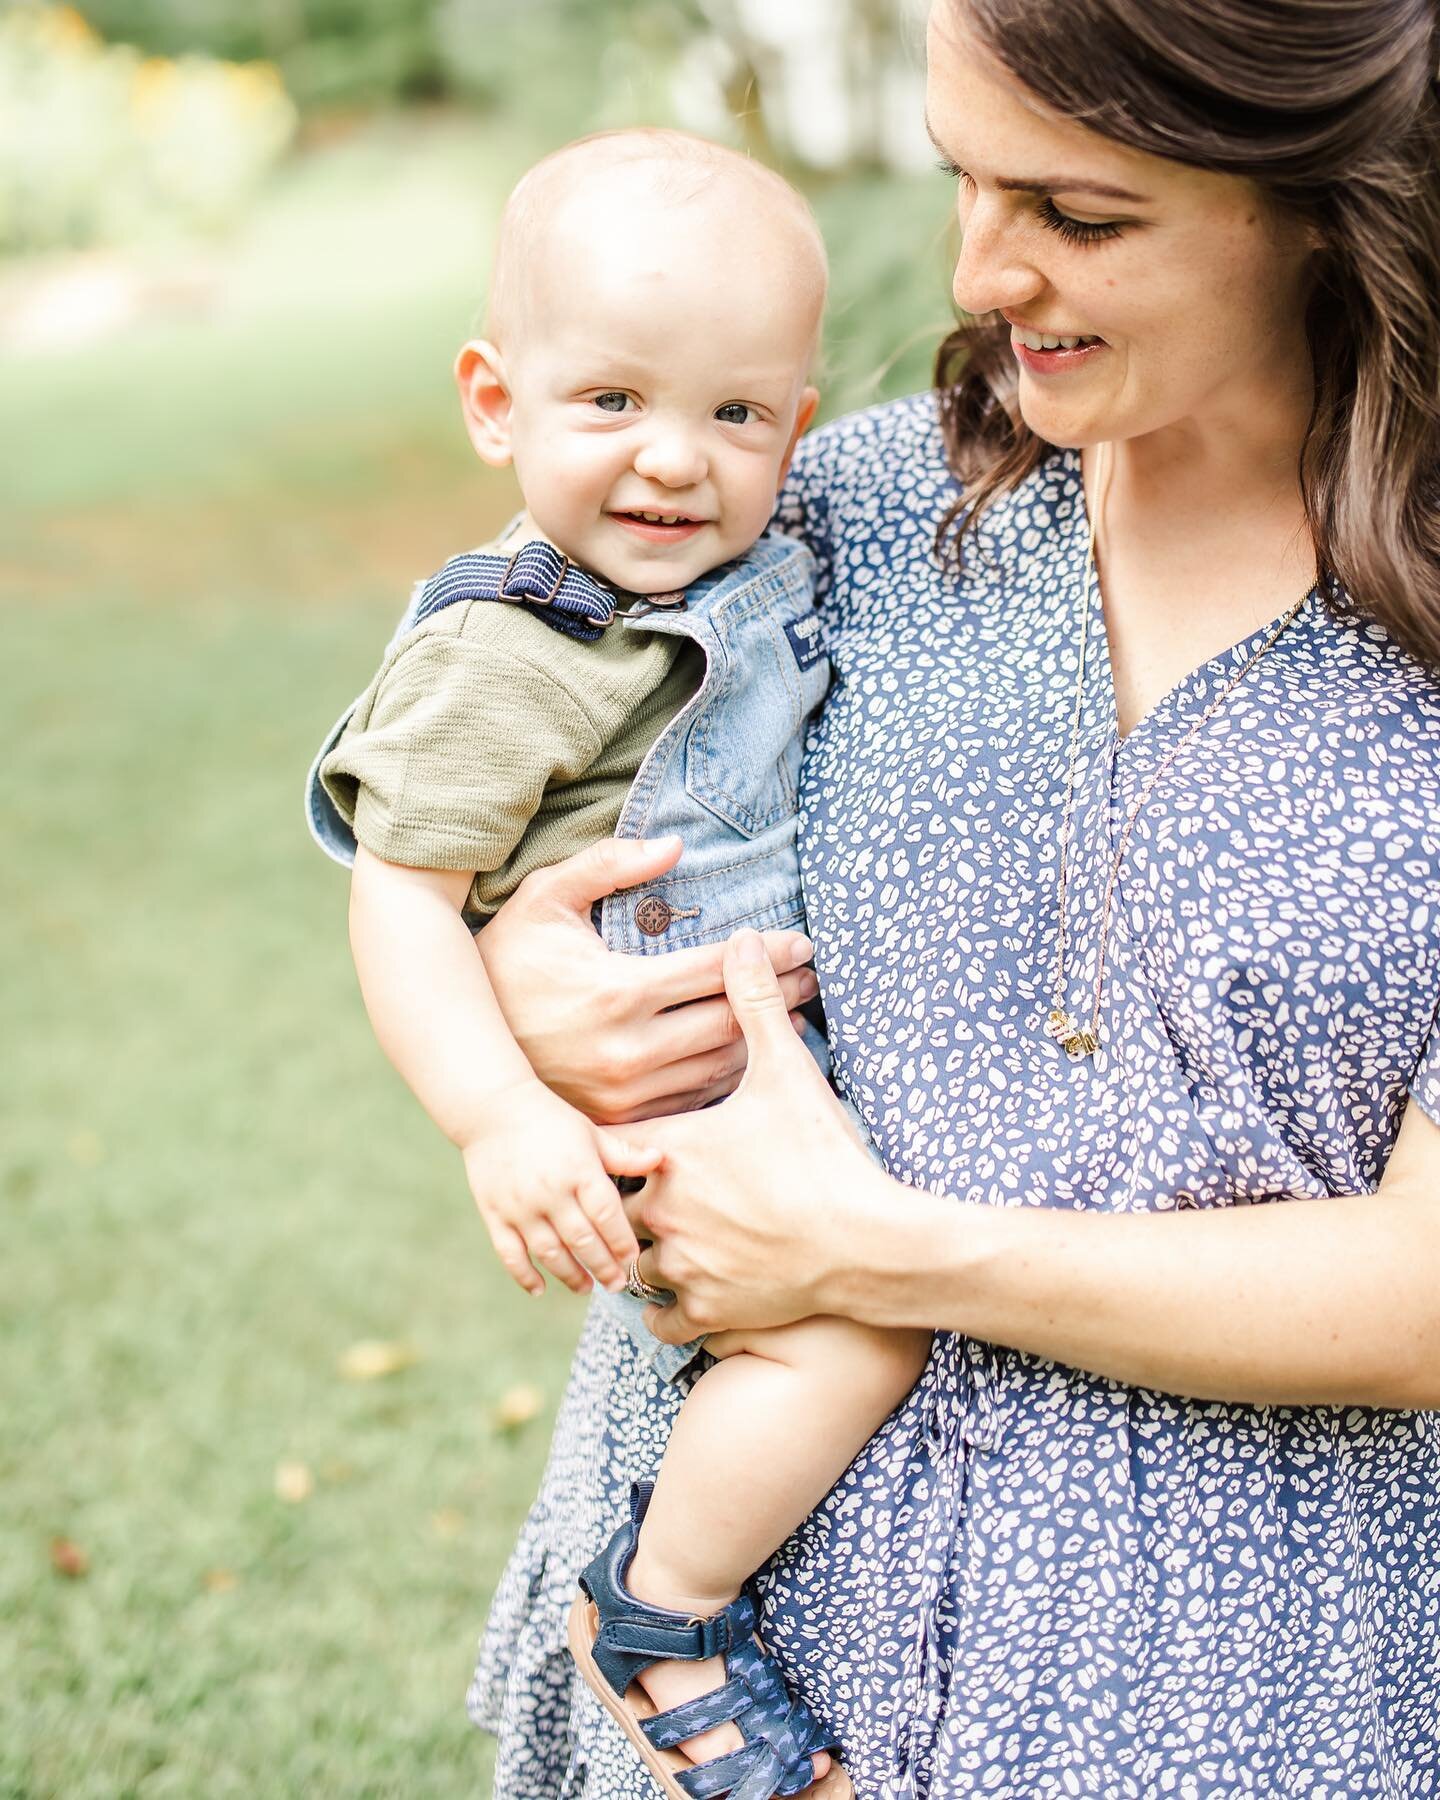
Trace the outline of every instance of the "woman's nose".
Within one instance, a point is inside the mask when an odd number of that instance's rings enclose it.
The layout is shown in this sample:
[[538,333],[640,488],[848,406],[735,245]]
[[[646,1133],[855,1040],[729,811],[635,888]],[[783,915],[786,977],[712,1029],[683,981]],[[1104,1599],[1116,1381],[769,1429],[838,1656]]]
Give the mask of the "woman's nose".
[[698,484],[708,472],[708,464],[699,445],[691,435],[683,431],[672,429],[653,432],[637,450],[634,460],[636,474],[670,488],[688,487]]
[[977,200],[963,223],[959,253],[952,281],[952,293],[957,306],[970,315],[982,315],[1008,308],[1019,308],[1030,302],[1045,286],[1045,277],[1022,252],[1013,224]]

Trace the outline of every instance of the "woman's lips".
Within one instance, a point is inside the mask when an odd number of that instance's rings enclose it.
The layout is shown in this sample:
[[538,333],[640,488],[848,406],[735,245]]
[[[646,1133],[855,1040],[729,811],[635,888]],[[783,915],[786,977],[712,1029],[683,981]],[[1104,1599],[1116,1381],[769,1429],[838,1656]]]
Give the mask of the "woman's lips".
[[1022,366],[1037,375],[1058,375],[1074,369],[1108,349],[1108,345],[1102,340],[1068,349],[1033,350],[1024,344],[1018,336],[1012,333],[1011,343],[1012,349]]
[[710,521],[702,520],[678,520],[673,523],[660,523],[646,520],[633,513],[616,512],[609,515],[618,523],[634,534],[649,541],[659,543],[674,543],[683,541],[697,534]]

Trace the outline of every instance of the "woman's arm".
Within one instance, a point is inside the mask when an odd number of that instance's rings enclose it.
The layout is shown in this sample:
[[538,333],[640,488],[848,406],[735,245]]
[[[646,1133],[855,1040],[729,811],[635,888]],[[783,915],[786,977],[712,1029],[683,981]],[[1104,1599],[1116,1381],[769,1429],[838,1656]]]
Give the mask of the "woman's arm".
[[750,1046],[750,1070],[734,1098],[706,1113],[648,1124],[646,1138],[666,1152],[666,1164],[629,1206],[640,1236],[659,1240],[640,1260],[644,1276],[681,1294],[678,1304],[649,1315],[658,1336],[677,1342],[716,1328],[770,1324],[816,1312],[842,1313],[875,1324],[950,1329],[1141,1386],[1210,1399],[1283,1404],[1354,1404],[1414,1408],[1440,1406],[1440,1127],[1411,1107],[1379,1192],[1373,1195],[1160,1214],[1082,1214],[1042,1207],[965,1207],[889,1179],[859,1151],[833,1096],[793,1037],[767,964],[738,936],[726,956],[726,987]]

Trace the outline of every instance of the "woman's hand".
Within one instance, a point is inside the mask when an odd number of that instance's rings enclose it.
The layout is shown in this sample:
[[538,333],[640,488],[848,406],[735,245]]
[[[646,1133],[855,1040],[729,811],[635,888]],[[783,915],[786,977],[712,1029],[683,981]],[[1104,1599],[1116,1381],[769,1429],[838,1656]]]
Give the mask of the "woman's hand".
[[[724,992],[721,970],[723,945],[643,957],[609,952],[591,924],[591,904],[613,892],[654,880],[677,862],[682,846],[678,837],[648,841],[606,839],[527,878],[476,939],[489,979],[511,1031],[538,1076],[558,1095],[599,1123],[631,1121],[698,1107],[734,1091],[746,1064],[746,1046]],[[796,1007],[817,992],[809,940],[797,932],[771,932],[764,937],[765,950],[781,978],[782,1010]]]
[[890,1181],[873,1162],[816,1064],[791,1030],[784,995],[756,932],[738,932],[724,949],[725,988],[749,1049],[749,1065],[734,1097],[719,1106],[619,1134],[662,1151],[666,1161],[626,1206],[639,1238],[656,1240],[640,1257],[640,1272],[650,1283],[676,1291],[676,1304],[647,1312],[647,1324],[664,1341],[677,1343],[717,1329],[769,1326],[840,1309],[852,1265],[865,1266],[865,1245],[887,1230]]

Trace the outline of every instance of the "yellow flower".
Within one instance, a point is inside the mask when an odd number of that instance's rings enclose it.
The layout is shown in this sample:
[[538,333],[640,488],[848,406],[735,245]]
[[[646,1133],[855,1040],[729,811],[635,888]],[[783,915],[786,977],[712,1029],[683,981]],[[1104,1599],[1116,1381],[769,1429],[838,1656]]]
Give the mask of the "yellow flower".
[[79,12],[71,6],[40,7],[31,15],[33,40],[39,48],[63,55],[88,52],[99,44],[98,36]]
[[153,123],[173,101],[180,83],[180,71],[174,62],[164,58],[152,57],[137,63],[132,76],[129,101],[131,114],[140,124]]

